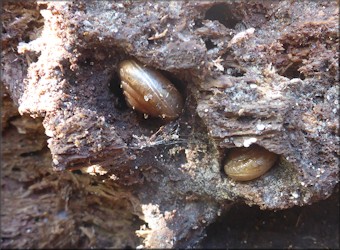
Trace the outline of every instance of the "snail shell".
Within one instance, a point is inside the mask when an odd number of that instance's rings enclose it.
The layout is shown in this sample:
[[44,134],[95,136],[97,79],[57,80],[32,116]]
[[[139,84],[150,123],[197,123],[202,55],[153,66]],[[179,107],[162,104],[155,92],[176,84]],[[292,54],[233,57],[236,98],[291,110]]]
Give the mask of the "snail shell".
[[164,119],[169,119],[169,120],[177,118],[181,112],[183,107],[183,100],[181,95],[171,82],[158,71],[144,66],[140,63],[134,60],[124,60],[119,65],[119,74],[121,81],[121,88],[123,89],[123,93],[128,104],[133,108],[147,115],[155,117],[160,117]]
[[274,164],[278,157],[276,154],[269,151],[264,148],[254,144],[247,148],[235,148],[231,149],[228,155],[228,159],[224,167],[225,173],[231,178],[237,181],[247,181],[252,180],[259,177],[268,171]]

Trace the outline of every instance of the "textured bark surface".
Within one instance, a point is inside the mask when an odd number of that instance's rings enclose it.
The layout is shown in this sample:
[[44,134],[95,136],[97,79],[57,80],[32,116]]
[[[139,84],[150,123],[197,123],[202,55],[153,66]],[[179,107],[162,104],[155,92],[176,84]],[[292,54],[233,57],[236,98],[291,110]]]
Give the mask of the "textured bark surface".
[[[329,197],[338,181],[339,145],[338,27],[338,10],[336,2],[286,1],[183,2],[134,2],[86,1],[80,2],[62,2],[15,4],[6,3],[4,7],[4,23],[2,79],[21,115],[28,115],[42,119],[54,169],[70,171],[52,173],[57,176],[81,171],[99,175],[100,179],[127,191],[126,195],[138,209],[131,209],[131,214],[136,214],[146,223],[136,234],[144,239],[143,245],[147,247],[192,247],[203,235],[203,229],[234,201],[240,201],[266,209],[283,209],[298,205],[302,206]],[[183,112],[178,119],[168,122],[157,119],[147,119],[127,107],[121,92],[117,72],[117,63],[128,58],[134,58],[151,67],[159,69],[176,85],[186,100]],[[260,178],[250,182],[239,183],[227,178],[222,169],[229,148],[248,146],[255,143],[279,155],[280,159],[272,169]],[[25,120],[25,116],[12,125],[25,130],[30,122]],[[3,114],[2,120],[5,125],[10,116]]]
[[86,175],[69,172],[55,172],[52,168],[52,158],[46,142],[47,138],[44,132],[41,118],[34,119],[26,115],[20,116],[15,106],[4,92],[2,99],[3,130],[1,146],[2,150],[1,167],[1,247],[5,249],[12,248],[16,249],[31,248],[35,249],[58,248],[86,248],[98,246],[106,248],[112,248],[133,247],[139,245],[140,241],[134,233],[140,227],[141,223],[137,216],[140,212],[138,200],[131,194],[131,190],[119,188],[112,180],[103,180],[100,176]]

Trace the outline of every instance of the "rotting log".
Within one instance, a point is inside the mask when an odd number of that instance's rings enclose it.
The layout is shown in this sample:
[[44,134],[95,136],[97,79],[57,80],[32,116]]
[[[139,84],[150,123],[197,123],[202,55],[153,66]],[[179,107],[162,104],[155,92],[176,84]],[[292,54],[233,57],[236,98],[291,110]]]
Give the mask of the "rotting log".
[[[284,209],[296,205],[303,206],[328,197],[338,182],[339,148],[338,21],[336,2],[246,1],[221,2],[181,1],[149,3],[98,1],[92,2],[78,1],[74,2],[51,2],[23,4],[21,8],[34,9],[15,21],[8,3],[4,6],[6,35],[3,39],[3,82],[21,114],[42,118],[54,169],[64,171],[90,171],[130,191],[137,207],[135,213],[147,224],[136,233],[144,239],[144,247],[192,247],[203,235],[204,228],[234,201],[241,200],[250,205],[257,205],[264,209]],[[161,119],[147,118],[128,107],[124,100],[117,71],[119,62],[131,57],[148,66],[159,70],[174,83],[183,95],[185,102],[183,111],[177,119],[169,122]],[[250,182],[236,182],[225,175],[223,168],[229,148],[247,147],[254,143],[280,156],[275,165],[263,176]],[[92,234],[84,229],[86,235]]]

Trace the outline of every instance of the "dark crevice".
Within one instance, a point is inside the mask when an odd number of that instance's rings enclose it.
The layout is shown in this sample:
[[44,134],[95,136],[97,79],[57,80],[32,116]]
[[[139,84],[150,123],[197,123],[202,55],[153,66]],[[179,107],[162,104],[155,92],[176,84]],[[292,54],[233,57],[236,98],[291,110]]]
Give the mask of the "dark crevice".
[[238,77],[243,77],[245,74],[245,72],[237,68],[232,68],[231,76]]
[[205,41],[205,43],[207,50],[209,50],[213,49],[217,47],[210,39],[209,39]]
[[194,22],[194,29],[195,29],[199,28],[203,26],[202,21],[201,19],[195,19]]
[[109,84],[110,91],[112,91],[115,97],[114,102],[114,106],[119,110],[126,110],[128,107],[124,96],[123,91],[120,86],[120,79],[118,75],[118,73],[114,73],[114,74]]
[[72,171],[73,174],[82,175],[83,174],[81,170],[79,169],[75,170]]
[[229,28],[234,29],[237,23],[238,23],[242,20],[240,20],[233,15],[233,11],[230,7],[229,5],[222,3],[223,4],[218,4],[214,6],[207,10],[205,15],[205,19],[213,20],[217,20],[218,21],[226,27]]
[[241,117],[237,118],[237,121],[241,123],[250,123],[254,121],[255,119],[255,117],[251,116],[239,116]]
[[42,150],[34,151],[30,152],[26,152],[19,155],[22,157],[33,157],[35,156],[40,157],[41,155],[44,151],[43,148]]
[[299,68],[303,65],[299,62],[295,62],[290,64],[283,69],[281,70],[280,75],[281,75],[290,79],[296,78],[300,78],[302,80],[306,79],[304,74],[299,72]]

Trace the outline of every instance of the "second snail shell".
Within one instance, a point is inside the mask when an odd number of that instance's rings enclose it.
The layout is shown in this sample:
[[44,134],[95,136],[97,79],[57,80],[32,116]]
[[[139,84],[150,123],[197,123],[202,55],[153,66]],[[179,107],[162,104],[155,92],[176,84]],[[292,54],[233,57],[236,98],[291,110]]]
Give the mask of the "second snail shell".
[[234,148],[229,151],[226,164],[224,166],[224,170],[227,175],[231,178],[237,181],[249,181],[255,179],[259,177],[265,173],[273,166],[279,156],[274,153],[269,151],[264,148],[254,144],[247,148]]

